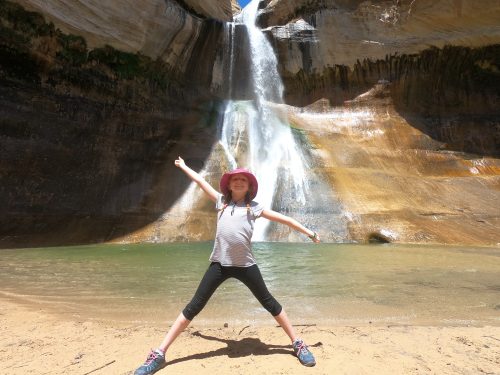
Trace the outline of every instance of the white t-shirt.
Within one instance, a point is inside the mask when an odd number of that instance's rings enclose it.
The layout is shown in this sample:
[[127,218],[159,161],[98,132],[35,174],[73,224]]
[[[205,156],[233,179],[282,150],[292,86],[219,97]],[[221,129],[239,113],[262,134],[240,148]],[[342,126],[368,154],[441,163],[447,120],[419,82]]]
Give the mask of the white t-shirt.
[[248,267],[256,263],[251,246],[251,238],[253,234],[255,220],[259,217],[264,209],[262,205],[254,201],[250,202],[250,210],[248,210],[245,203],[236,204],[231,201],[224,210],[223,194],[219,194],[216,202],[217,216],[217,228],[214,246],[210,259],[213,262],[218,262],[223,266],[229,266]]

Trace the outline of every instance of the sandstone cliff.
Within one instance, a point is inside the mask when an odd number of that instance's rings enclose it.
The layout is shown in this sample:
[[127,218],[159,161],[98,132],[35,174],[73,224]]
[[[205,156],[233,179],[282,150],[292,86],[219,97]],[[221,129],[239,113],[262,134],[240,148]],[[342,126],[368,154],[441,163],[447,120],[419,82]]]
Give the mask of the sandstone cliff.
[[[2,246],[82,243],[108,240],[139,228],[154,220],[164,213],[186,187],[188,181],[182,178],[175,184],[169,176],[173,168],[172,160],[179,154],[184,154],[196,169],[201,167],[215,137],[218,100],[211,92],[212,74],[222,27],[219,21],[191,14],[178,4],[170,1],[141,2],[144,11],[138,12],[129,7],[111,8],[112,2],[80,2],[78,9],[62,1],[21,3],[39,8],[42,14],[25,10],[17,4],[0,0],[0,24],[2,30],[0,40],[0,172],[2,179],[0,197],[3,213],[0,219],[0,242]],[[60,30],[55,24],[68,30],[79,31],[80,36]]]
[[[129,52],[141,52],[149,56],[155,57],[161,54],[170,41],[177,33],[184,34],[195,27],[204,19],[213,19],[221,21],[231,21],[232,17],[234,2],[209,0],[205,1],[187,0],[182,1],[160,0],[150,0],[138,2],[131,0],[119,1],[105,0],[101,1],[91,0],[86,0],[75,2],[64,0],[19,0],[18,3],[28,10],[37,11],[44,15],[46,20],[52,22],[65,33],[76,34],[85,38],[90,48],[98,47],[107,44],[119,49]],[[185,44],[186,40],[180,41],[176,44]],[[186,30],[179,29],[182,25]]]
[[[262,27],[269,28],[275,38],[281,53],[285,54],[288,48],[288,55],[282,55],[287,71],[294,73],[301,69],[321,69],[325,66],[336,64],[350,65],[365,58],[378,59],[394,53],[411,53],[418,52],[430,46],[461,45],[473,47],[498,43],[500,35],[497,25],[500,14],[500,5],[494,0],[478,2],[471,0],[434,1],[430,0],[380,0],[372,1],[350,0],[276,0],[265,1],[266,7],[261,10],[259,21]],[[308,46],[301,50],[300,43]]]
[[[392,81],[393,96],[398,107],[416,126],[460,150],[498,156],[500,152],[499,139],[494,130],[499,107],[498,88],[499,83],[498,70],[500,31],[497,25],[500,14],[500,4],[496,1],[477,2],[472,0],[440,1],[421,0],[409,1],[339,1],[329,0],[317,1],[303,0],[295,1],[280,0],[265,2],[259,21],[267,30],[278,51],[281,72],[286,88],[287,103],[303,106],[324,98],[337,105],[366,91],[380,80]],[[464,116],[464,121],[456,121],[456,116]]]
[[287,103],[305,107],[302,116],[295,113],[291,115],[322,151],[323,167],[353,218],[350,222],[352,236],[357,239],[376,238],[389,241],[499,244],[499,209],[495,201],[499,199],[500,113],[500,30],[497,25],[500,14],[499,1],[353,1],[347,0],[299,1],[264,1],[259,21],[277,50]]
[[260,24],[268,30],[269,35],[273,40],[279,55],[282,73],[285,80],[292,80],[298,73],[323,75],[324,70],[338,66],[353,67],[358,61],[369,60],[373,61],[384,60],[387,56],[418,53],[431,46],[441,48],[447,45],[473,47],[480,47],[496,44],[500,41],[500,31],[497,25],[500,14],[500,5],[496,0],[480,2],[469,0],[441,1],[421,0],[375,1],[345,0],[296,0],[277,0],[264,2],[268,5],[262,10],[259,19]]
[[[85,243],[102,241],[209,240],[214,232],[208,204],[200,199],[187,216],[178,201],[189,183],[171,164],[179,153],[197,170],[206,164],[215,147],[223,100],[252,98],[247,37],[242,25],[228,24],[237,8],[235,1],[149,0],[136,7],[137,2],[39,0],[0,1],[0,202],[5,212],[0,218],[0,247]],[[277,51],[288,107],[281,108],[316,160],[315,167],[338,193],[350,225],[350,234],[341,240],[365,241],[371,238],[391,241],[496,244],[500,214],[497,209],[500,162],[499,88],[500,84],[499,1],[476,2],[467,0],[439,1],[263,0],[259,20]],[[208,177],[214,184],[222,166],[217,159],[208,162]],[[233,56],[235,81],[228,80],[228,56]]]

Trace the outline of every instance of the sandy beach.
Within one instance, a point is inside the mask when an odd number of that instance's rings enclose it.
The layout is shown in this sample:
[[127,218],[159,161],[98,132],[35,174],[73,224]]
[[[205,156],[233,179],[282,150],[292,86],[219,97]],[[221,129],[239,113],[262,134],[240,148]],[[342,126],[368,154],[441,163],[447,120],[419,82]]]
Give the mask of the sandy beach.
[[[500,326],[475,327],[467,326],[393,326],[389,325],[345,326],[296,326],[297,330],[312,348],[318,360],[315,368],[305,368],[293,357],[287,338],[279,327],[273,326],[271,320],[267,326],[210,327],[198,326],[195,321],[181,336],[168,353],[168,366],[160,374],[268,374],[496,374],[500,374]],[[162,327],[117,324],[89,321],[79,321],[72,318],[48,313],[35,305],[29,306],[2,298],[0,305],[0,374],[130,374],[144,360],[148,350],[158,344],[168,326],[168,322]]]

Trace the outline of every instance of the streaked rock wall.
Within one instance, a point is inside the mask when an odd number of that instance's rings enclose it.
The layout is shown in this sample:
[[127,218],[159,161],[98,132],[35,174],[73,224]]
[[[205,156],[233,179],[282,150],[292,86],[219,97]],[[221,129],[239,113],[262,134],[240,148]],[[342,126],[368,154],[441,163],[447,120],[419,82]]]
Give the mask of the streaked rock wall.
[[447,144],[428,135],[399,113],[392,99],[391,84],[382,83],[342,106],[333,107],[325,100],[300,109],[293,107],[288,108],[291,124],[304,130],[310,140],[315,152],[322,161],[317,165],[335,189],[343,204],[352,239],[362,242],[439,243],[497,246],[500,240],[498,229],[500,222],[500,213],[498,207],[500,176],[500,158],[451,150]]
[[500,29],[497,25],[500,14],[500,3],[496,1],[475,2],[471,0],[439,1],[422,0],[418,1],[293,1],[280,0],[265,2],[259,19],[278,51],[280,70],[285,86],[286,103],[301,106],[308,105],[320,99],[328,99],[331,104],[338,105],[367,91],[380,80],[391,82],[393,96],[398,110],[418,128],[446,143],[455,150],[499,156],[500,149],[497,131],[499,111],[498,72]]
[[[425,0],[413,1],[409,0],[393,1],[344,1],[324,0],[320,1],[304,0],[278,0],[264,2],[268,5],[263,9],[259,19],[261,24],[267,28],[269,36],[275,44],[281,64],[281,72],[285,82],[292,81],[297,74],[305,75],[312,74],[319,76],[323,75],[325,70],[339,66],[351,68],[359,61],[367,59],[372,61],[383,60],[388,56],[419,53],[430,47],[442,48],[447,45],[471,47],[480,47],[500,43],[500,30],[497,25],[500,17],[500,4],[496,0],[477,2],[472,0],[438,1]],[[303,92],[302,96],[306,96],[308,92]]]
[[77,2],[65,0],[19,0],[15,1],[27,9],[42,13],[46,20],[54,23],[56,27],[68,34],[73,34],[81,36],[85,39],[89,48],[94,48],[109,45],[122,51],[135,53],[139,52],[152,58],[161,57],[171,66],[182,70],[186,68],[195,44],[199,36],[205,32],[204,25],[210,19],[221,21],[232,21],[231,1],[200,1],[150,0],[138,2],[131,0],[120,1],[104,0],[86,0]]
[[450,1],[297,1],[263,1],[259,22],[266,30],[278,53],[287,103],[301,107],[291,111],[290,117],[295,126],[303,128],[323,161],[322,166],[348,212],[352,237],[359,241],[377,240],[392,242],[427,242],[498,245],[500,241],[498,230],[500,212],[495,202],[499,200],[500,158],[500,30],[497,25],[500,18],[500,3],[496,1],[477,2],[464,0]]
[[[173,160],[181,153],[195,169],[201,168],[216,136],[216,120],[219,116],[219,99],[212,92],[212,77],[217,51],[214,47],[222,42],[224,25],[219,21],[194,15],[172,1],[145,1],[141,12],[120,2],[30,2],[31,7],[37,6],[41,13],[27,12],[16,3],[1,1],[0,72],[0,203],[3,208],[0,220],[0,246],[39,246],[107,241],[145,226],[165,213],[187,187],[188,182],[173,165]],[[79,31],[78,35],[61,31],[65,22],[64,30]]]

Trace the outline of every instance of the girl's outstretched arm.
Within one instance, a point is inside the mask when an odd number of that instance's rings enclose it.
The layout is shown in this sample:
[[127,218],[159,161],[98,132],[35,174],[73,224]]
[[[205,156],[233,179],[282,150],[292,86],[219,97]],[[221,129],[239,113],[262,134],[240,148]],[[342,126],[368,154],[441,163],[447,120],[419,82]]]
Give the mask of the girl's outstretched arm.
[[198,184],[203,191],[207,194],[212,201],[216,201],[219,193],[199,174],[186,165],[183,159],[179,156],[177,160],[174,161],[175,165],[185,172],[194,182]]
[[305,227],[300,223],[296,220],[292,218],[274,211],[265,209],[262,212],[261,216],[269,220],[281,223],[287,225],[293,229],[298,231],[308,236],[312,240],[316,243],[320,243],[320,238],[317,233]]

